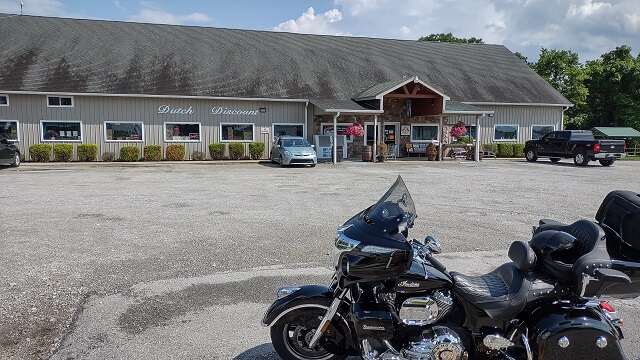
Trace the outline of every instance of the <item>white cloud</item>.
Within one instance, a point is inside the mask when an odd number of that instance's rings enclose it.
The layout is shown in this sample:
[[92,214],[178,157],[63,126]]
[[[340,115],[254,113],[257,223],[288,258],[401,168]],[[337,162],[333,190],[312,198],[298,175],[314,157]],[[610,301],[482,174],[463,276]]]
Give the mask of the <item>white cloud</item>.
[[[69,17],[73,14],[67,10],[61,1],[53,0],[23,0],[25,5],[23,10],[25,15],[57,16],[58,17]],[[18,14],[20,13],[20,0],[0,0],[0,12]]]
[[141,8],[138,14],[129,17],[129,21],[151,23],[170,24],[179,25],[191,23],[205,23],[214,21],[209,16],[203,13],[196,12],[184,15],[179,15],[170,13],[159,7],[159,5],[153,2],[145,1],[140,1]]
[[336,9],[332,9],[322,14],[315,14],[313,7],[309,7],[307,11],[301,15],[298,19],[293,20],[293,19],[283,22],[273,28],[274,31],[291,32],[299,33],[316,34],[342,35],[346,34],[341,31],[335,25],[343,19],[342,13]]

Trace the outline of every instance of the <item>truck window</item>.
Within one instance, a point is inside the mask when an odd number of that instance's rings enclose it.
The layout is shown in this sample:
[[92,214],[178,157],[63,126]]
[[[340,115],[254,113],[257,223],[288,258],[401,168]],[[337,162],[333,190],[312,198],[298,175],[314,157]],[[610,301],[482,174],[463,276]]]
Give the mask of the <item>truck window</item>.
[[591,131],[573,131],[571,135],[572,140],[595,140]]
[[561,140],[568,140],[569,138],[569,133],[567,132],[560,132],[558,136],[558,139]]

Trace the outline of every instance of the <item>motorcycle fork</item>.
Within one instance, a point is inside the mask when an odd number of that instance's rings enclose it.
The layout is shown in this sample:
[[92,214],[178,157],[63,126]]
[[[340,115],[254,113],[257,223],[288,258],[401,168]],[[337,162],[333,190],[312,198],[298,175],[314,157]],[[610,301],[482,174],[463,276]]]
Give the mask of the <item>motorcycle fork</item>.
[[333,319],[337,312],[347,291],[346,288],[341,291],[339,295],[334,298],[331,304],[327,310],[320,324],[316,330],[314,335],[309,343],[309,348],[314,348],[319,340],[329,327],[332,319]]

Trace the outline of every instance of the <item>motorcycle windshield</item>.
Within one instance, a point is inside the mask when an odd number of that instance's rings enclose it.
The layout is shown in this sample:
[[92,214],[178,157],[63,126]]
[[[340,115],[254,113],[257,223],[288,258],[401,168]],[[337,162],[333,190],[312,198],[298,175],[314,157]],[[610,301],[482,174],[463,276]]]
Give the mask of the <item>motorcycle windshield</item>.
[[398,233],[406,230],[412,226],[417,214],[412,198],[401,176],[398,176],[396,181],[375,205],[373,205],[365,215],[366,222],[372,224],[381,225],[385,228],[388,228],[388,225],[398,226]]

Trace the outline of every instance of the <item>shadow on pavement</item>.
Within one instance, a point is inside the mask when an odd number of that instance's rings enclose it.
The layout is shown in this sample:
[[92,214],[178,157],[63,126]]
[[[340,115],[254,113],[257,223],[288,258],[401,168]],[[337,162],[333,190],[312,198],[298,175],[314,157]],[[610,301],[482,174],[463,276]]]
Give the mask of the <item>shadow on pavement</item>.
[[281,359],[276,353],[271,343],[267,343],[255,347],[245,351],[234,358],[233,360],[276,360]]

